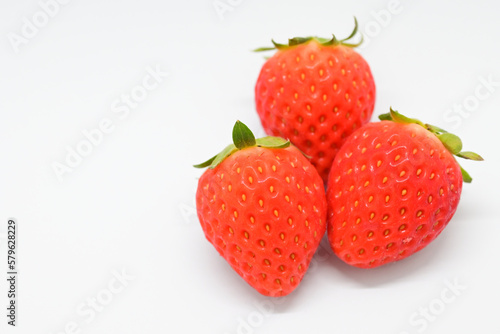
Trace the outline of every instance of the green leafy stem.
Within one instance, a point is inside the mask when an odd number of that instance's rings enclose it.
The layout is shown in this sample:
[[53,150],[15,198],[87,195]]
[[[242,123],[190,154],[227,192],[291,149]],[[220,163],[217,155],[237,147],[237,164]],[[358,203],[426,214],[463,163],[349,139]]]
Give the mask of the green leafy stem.
[[342,45],[353,48],[358,46],[362,44],[363,40],[363,36],[361,34],[361,39],[356,43],[351,43],[350,41],[358,32],[359,27],[356,17],[354,17],[355,25],[353,30],[349,36],[339,41],[333,33],[332,38],[328,38],[314,37],[313,36],[307,37],[295,37],[288,40],[288,44],[280,44],[272,40],[273,46],[271,47],[263,47],[255,49],[254,52],[258,52],[274,50],[282,50],[302,44],[304,44],[312,40],[314,40],[324,46],[333,46]]
[[233,143],[224,148],[221,152],[204,162],[193,166],[196,168],[207,168],[213,169],[225,159],[236,151],[251,147],[280,148],[285,148],[290,146],[290,141],[283,139],[284,138],[269,136],[256,139],[250,129],[243,123],[237,120],[233,128],[232,135]]
[[[390,108],[390,112],[379,116],[379,120],[385,120],[408,124],[412,123],[420,125],[432,133],[437,136],[437,137],[446,148],[449,151],[454,155],[461,158],[477,161],[482,161],[484,160],[479,154],[468,151],[462,151],[462,142],[460,138],[454,134],[450,133],[445,130],[433,125],[425,124],[419,120],[407,117]],[[466,171],[460,166],[464,182],[469,183],[473,180],[467,171]]]

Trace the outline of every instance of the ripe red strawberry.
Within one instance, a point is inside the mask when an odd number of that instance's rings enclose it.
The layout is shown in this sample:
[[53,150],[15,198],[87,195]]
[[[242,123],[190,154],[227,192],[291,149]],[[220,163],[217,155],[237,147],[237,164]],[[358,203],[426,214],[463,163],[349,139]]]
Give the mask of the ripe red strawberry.
[[256,52],[274,49],[279,50],[263,65],[255,87],[255,96],[256,108],[266,133],[290,139],[292,143],[312,158],[312,162],[326,183],[328,172],[335,156],[347,137],[356,129],[370,120],[374,108],[375,98],[375,85],[368,63],[352,48],[362,43],[350,44],[347,42],[356,34],[358,26],[356,21],[355,29],[348,38],[339,41],[334,37],[330,40],[314,37],[289,39],[289,45],[281,45],[274,42],[274,47],[257,49]]
[[290,142],[278,137],[264,137],[256,140],[250,130],[242,123],[237,121],[233,130],[233,144],[228,146],[218,155],[204,163],[194,167],[209,167],[200,178],[196,195],[197,211],[200,223],[207,239],[245,281],[262,294],[269,296],[284,296],[294,290],[301,281],[326,229],[326,201],[323,183],[316,170],[297,148],[290,146]]
[[334,160],[328,182],[327,201],[329,210],[328,215],[328,236],[331,247],[340,259],[351,265],[363,268],[371,268],[405,258],[425,247],[441,233],[456,211],[462,188],[462,181],[470,182],[471,178],[459,165],[453,155],[472,160],[483,160],[480,156],[471,152],[461,152],[462,144],[458,137],[441,129],[404,116],[392,110],[391,114],[381,115],[382,122],[368,124],[357,130],[345,143]]

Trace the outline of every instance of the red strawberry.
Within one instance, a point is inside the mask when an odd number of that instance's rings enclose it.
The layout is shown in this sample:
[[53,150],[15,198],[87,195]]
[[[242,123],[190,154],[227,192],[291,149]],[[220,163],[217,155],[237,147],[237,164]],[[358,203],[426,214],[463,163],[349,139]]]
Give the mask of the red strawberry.
[[458,137],[441,129],[404,116],[392,110],[391,113],[380,117],[386,121],[368,124],[357,130],[345,143],[334,160],[328,182],[327,200],[329,209],[328,218],[328,236],[331,247],[340,259],[351,265],[363,268],[371,268],[405,258],[425,247],[441,233],[456,211],[462,188],[462,181],[470,182],[471,178],[459,165],[453,155],[472,160],[483,160],[480,156],[471,152],[461,152],[462,144]]
[[370,120],[374,108],[375,98],[375,85],[368,63],[352,48],[359,45],[346,42],[355,35],[358,27],[356,20],[355,29],[348,38],[339,41],[334,37],[330,40],[314,37],[289,39],[289,45],[281,45],[274,42],[274,47],[257,49],[256,52],[274,49],[278,50],[262,67],[255,89],[256,108],[264,128],[268,134],[287,138],[295,145],[312,158],[312,162],[326,183],[328,172],[335,156],[347,137],[356,129]]
[[233,130],[233,142],[219,154],[206,162],[195,167],[210,167],[200,178],[196,196],[198,217],[206,237],[239,275],[260,293],[269,296],[284,296],[294,290],[301,281],[326,229],[326,199],[322,180],[315,169],[299,150],[282,138],[267,137],[256,140],[250,130],[242,123],[237,121]]

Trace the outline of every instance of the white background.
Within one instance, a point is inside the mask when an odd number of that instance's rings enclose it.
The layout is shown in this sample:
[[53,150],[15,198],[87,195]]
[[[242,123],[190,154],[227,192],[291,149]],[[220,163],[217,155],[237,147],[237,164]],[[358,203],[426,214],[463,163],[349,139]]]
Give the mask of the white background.
[[[212,0],[180,1],[71,0],[44,23],[40,4],[36,0],[0,1],[0,262],[5,273],[7,217],[15,217],[19,223],[19,302],[18,327],[6,326],[7,284],[0,274],[0,333],[276,333],[396,334],[407,333],[499,333],[500,225],[498,217],[499,159],[497,142],[500,95],[499,2],[491,0],[459,1],[401,0],[392,15],[386,16],[390,1],[309,1],[220,0],[232,9],[219,15]],[[288,37],[313,35],[346,37],[352,29],[355,14],[368,42],[359,51],[370,64],[377,86],[377,102],[373,118],[393,107],[406,114],[440,126],[461,135],[465,149],[480,152],[487,161],[462,163],[475,180],[464,188],[457,214],[440,237],[425,250],[399,263],[372,270],[355,269],[339,261],[326,247],[318,255],[300,287],[283,300],[262,297],[244,282],[205,239],[195,214],[194,201],[197,179],[203,172],[190,167],[216,153],[229,142],[232,125],[239,118],[262,136],[263,132],[254,109],[253,90],[264,57],[249,50],[270,44],[271,37],[283,43]],[[64,164],[70,148],[75,149],[85,138],[81,131],[96,129],[104,118],[115,126],[78,165],[59,179],[53,169],[54,162]],[[151,67],[170,73],[127,115],[113,112],[123,94],[129,94],[140,85]],[[34,15],[44,26],[15,48],[10,40],[14,34],[21,36],[27,20],[33,22]],[[124,271],[128,277],[124,284],[114,280],[116,272]],[[449,291],[446,284],[459,284],[458,292]],[[98,311],[91,311],[90,301],[96,298]],[[452,109],[454,104],[465,110],[461,115]],[[482,80],[495,81],[495,85],[486,87]]]

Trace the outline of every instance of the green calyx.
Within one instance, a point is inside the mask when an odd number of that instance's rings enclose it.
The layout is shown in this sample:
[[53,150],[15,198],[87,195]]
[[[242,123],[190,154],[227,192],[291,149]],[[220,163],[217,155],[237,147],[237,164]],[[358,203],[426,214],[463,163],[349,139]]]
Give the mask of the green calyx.
[[290,141],[283,139],[284,138],[269,136],[256,139],[250,129],[243,123],[237,120],[233,128],[232,135],[233,143],[224,148],[220,153],[200,164],[194,165],[195,168],[207,168],[213,169],[225,159],[236,151],[245,149],[251,147],[280,148],[285,148],[290,146]]
[[[409,124],[413,123],[421,126],[432,133],[437,137],[450,153],[458,157],[470,160],[478,161],[482,161],[484,160],[479,154],[468,151],[462,151],[462,142],[460,138],[454,134],[450,133],[443,129],[429,124],[423,124],[420,120],[407,117],[390,108],[390,112],[379,116],[380,121],[381,120],[393,121],[398,123]],[[464,183],[470,183],[472,180],[471,176],[460,166]]]
[[280,44],[272,40],[273,46],[271,47],[263,47],[255,49],[254,52],[258,52],[274,50],[282,50],[290,48],[298,45],[307,43],[313,40],[324,46],[335,46],[342,45],[353,48],[357,47],[362,44],[363,40],[362,34],[360,41],[356,43],[351,43],[350,41],[358,32],[358,20],[354,16],[355,25],[353,30],[349,36],[339,41],[333,33],[332,38],[310,37],[295,37],[288,40],[288,44]]

